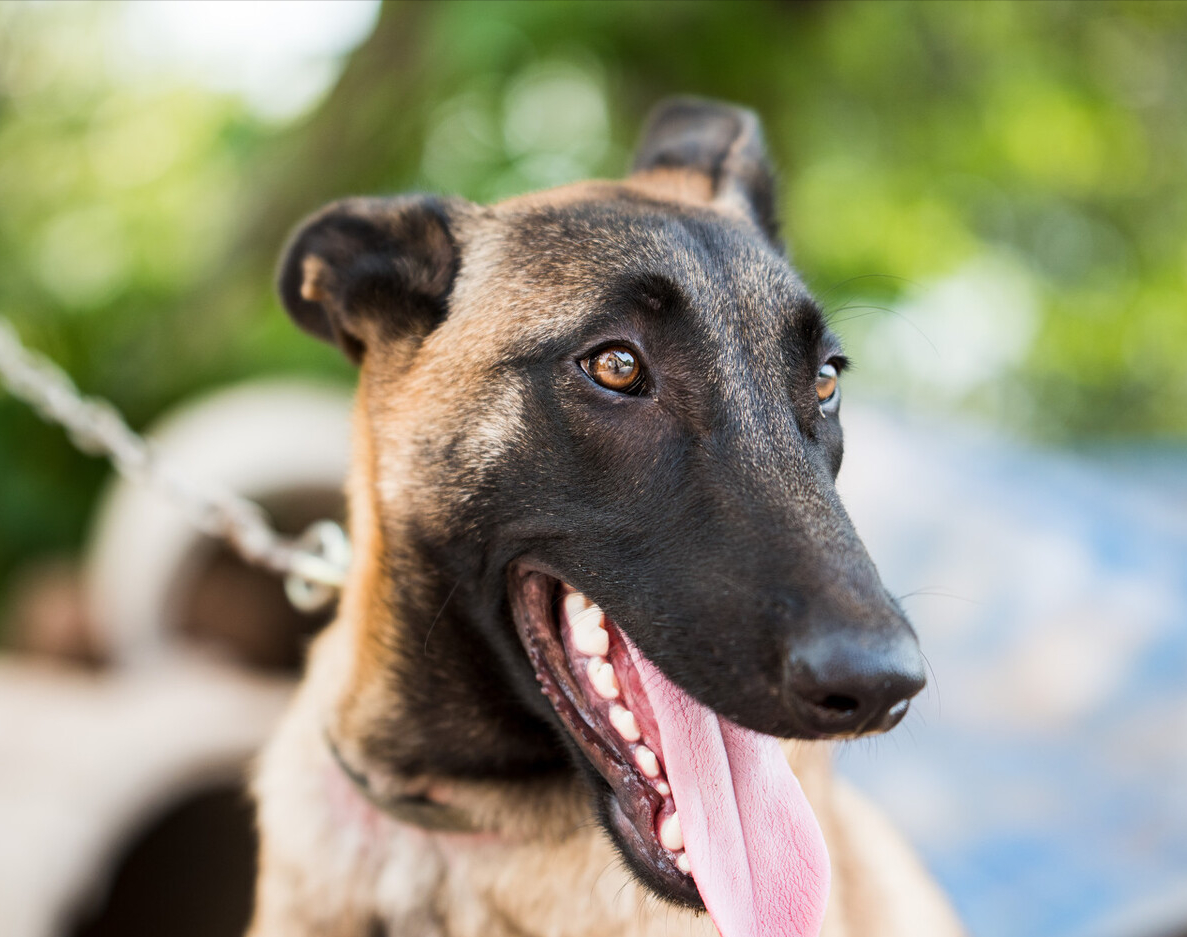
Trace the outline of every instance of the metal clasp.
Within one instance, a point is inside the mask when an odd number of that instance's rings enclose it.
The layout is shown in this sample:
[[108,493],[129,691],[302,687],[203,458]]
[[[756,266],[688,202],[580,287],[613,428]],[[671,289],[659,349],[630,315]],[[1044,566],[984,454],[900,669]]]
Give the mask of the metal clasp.
[[308,613],[319,611],[332,602],[343,586],[351,560],[351,544],[343,528],[333,521],[323,520],[313,524],[295,541],[290,559],[290,571],[285,577],[284,584],[287,597],[298,610]]

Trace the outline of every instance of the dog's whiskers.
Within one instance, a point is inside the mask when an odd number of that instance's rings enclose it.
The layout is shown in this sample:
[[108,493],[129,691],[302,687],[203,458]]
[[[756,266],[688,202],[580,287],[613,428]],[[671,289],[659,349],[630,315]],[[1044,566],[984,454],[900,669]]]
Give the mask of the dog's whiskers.
[[[865,317],[876,312],[882,312],[887,313],[901,320],[911,327],[928,345],[933,353],[940,358],[939,349],[922,328],[909,317],[894,308],[869,304],[863,304],[857,305],[847,304],[827,314],[825,318],[829,325],[837,324],[856,319]],[[864,309],[870,311],[859,315],[836,319],[836,314],[848,309]]]
[[867,274],[853,276],[832,285],[818,295],[818,299],[823,305],[825,299],[843,287],[856,282],[873,279],[882,279],[898,281],[909,286],[920,287],[918,281],[892,274]]
[[920,654],[930,675],[926,688],[929,700],[931,697],[931,691],[934,686],[937,712],[942,719],[942,702],[938,680],[934,669],[928,657],[921,649]]
[[459,580],[453,585],[435,616],[426,632],[423,651],[426,657],[428,654],[428,642],[437,622],[441,617],[448,605],[460,584]]
[[897,601],[902,601],[909,598],[920,597],[934,597],[945,598],[963,602],[974,605],[983,606],[983,602],[972,598],[938,589],[924,587],[902,595],[897,598]]

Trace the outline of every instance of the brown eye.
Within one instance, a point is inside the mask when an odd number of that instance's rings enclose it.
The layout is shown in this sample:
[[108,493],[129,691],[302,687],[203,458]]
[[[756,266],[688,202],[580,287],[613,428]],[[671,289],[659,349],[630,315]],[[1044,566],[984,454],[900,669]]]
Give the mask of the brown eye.
[[642,377],[642,368],[634,351],[624,346],[612,346],[603,349],[582,360],[582,367],[591,378],[603,387],[618,392],[629,392],[637,387]]
[[831,400],[836,393],[838,382],[838,370],[832,363],[825,363],[816,374],[815,385],[818,401],[823,404]]

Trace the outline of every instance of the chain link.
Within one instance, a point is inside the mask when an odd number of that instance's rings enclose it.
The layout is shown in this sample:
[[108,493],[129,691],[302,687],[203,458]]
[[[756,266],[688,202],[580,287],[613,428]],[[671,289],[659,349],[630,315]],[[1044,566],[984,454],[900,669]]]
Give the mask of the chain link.
[[110,401],[83,395],[66,373],[51,360],[26,348],[9,320],[0,315],[0,382],[17,398],[31,405],[44,419],[63,426],[75,446],[89,454],[107,457],[122,477],[157,490],[175,504],[202,533],[227,541],[244,560],[287,577],[286,591],[293,604],[306,611],[314,611],[330,602],[342,585],[349,562],[349,544],[339,526],[325,520],[312,526],[302,537],[292,541],[273,530],[262,507],[229,491],[196,484],[155,452],[149,442],[133,431]]

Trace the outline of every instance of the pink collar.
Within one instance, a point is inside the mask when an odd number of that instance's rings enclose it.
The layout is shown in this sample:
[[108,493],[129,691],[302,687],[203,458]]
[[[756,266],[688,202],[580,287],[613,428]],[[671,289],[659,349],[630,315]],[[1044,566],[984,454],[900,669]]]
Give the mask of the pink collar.
[[452,805],[439,803],[420,795],[411,795],[388,798],[379,796],[371,787],[366,777],[348,764],[327,731],[324,738],[331,757],[343,774],[366,801],[378,810],[399,822],[434,832],[461,833],[478,833],[485,832],[466,812]]

